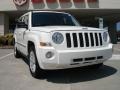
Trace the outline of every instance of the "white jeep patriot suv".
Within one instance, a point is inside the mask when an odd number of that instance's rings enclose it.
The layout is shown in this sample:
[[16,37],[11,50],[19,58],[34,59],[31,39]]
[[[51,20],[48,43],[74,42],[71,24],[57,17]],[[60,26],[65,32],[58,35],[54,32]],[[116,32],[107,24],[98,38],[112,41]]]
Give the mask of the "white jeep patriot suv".
[[14,54],[17,59],[19,57],[21,53],[27,57],[28,57],[30,71],[32,75],[32,76],[37,77],[43,73],[40,71],[47,70],[62,69],[69,68],[73,68],[77,67],[88,66],[90,65],[95,67],[96,68],[102,66],[103,62],[110,58],[112,55],[112,45],[110,42],[110,38],[107,30],[95,28],[85,27],[80,26],[79,24],[74,17],[67,13],[62,12],[48,11],[32,11],[25,14],[19,18],[16,27],[14,34],[14,38],[15,42],[14,47]]

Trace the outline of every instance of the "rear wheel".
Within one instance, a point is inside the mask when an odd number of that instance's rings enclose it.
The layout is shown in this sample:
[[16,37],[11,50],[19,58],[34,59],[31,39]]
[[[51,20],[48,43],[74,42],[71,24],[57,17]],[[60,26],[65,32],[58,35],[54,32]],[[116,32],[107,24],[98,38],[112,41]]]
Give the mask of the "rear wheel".
[[33,46],[29,48],[29,53],[28,57],[29,61],[29,68],[31,73],[33,77],[38,78],[44,77],[43,76],[44,73],[42,69],[40,69],[36,55],[35,50],[35,48]]

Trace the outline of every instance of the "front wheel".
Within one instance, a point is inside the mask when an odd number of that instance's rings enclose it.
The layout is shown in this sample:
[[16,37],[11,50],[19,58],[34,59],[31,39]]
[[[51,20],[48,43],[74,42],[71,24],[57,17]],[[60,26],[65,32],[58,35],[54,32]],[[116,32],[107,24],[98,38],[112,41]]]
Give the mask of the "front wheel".
[[29,60],[29,68],[31,73],[33,77],[38,78],[42,77],[43,75],[43,70],[40,69],[36,55],[35,50],[36,49],[32,46],[31,48],[30,46],[28,58]]

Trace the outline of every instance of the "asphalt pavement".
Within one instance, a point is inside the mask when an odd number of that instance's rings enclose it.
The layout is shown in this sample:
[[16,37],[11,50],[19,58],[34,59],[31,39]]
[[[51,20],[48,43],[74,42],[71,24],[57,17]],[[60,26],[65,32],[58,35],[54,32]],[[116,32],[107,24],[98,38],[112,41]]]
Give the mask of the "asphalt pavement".
[[46,76],[44,78],[40,79],[36,79],[31,76],[27,62],[25,58],[22,58],[16,59],[13,54],[13,49],[0,49],[0,90],[120,90],[120,52],[119,46],[115,46],[116,50],[114,50],[113,57],[105,63],[103,67],[98,70],[94,70],[86,68],[80,68],[64,70],[52,71],[47,72]]

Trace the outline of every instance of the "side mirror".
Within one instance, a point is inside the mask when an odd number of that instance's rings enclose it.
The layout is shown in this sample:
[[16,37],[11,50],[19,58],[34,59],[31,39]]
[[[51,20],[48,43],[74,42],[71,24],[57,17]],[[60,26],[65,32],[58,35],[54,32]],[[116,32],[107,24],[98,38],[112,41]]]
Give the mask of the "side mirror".
[[23,22],[18,22],[17,24],[18,28],[24,28],[28,29],[28,25]]

